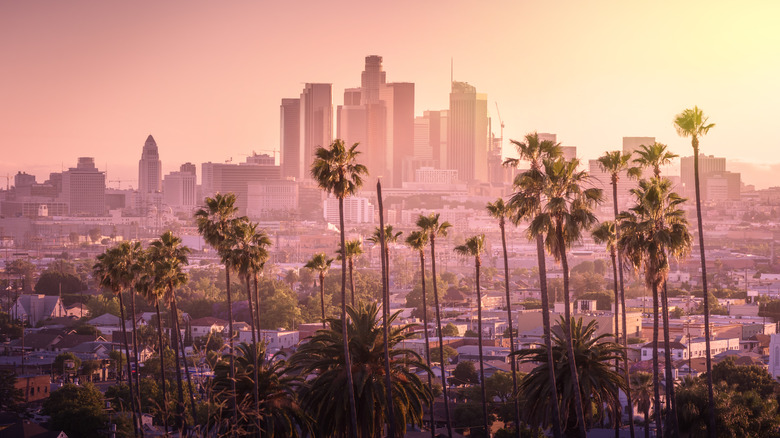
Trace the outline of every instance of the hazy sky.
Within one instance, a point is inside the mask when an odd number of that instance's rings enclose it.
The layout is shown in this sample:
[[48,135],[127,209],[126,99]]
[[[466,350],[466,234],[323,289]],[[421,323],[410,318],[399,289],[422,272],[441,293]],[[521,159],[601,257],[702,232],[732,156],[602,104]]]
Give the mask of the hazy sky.
[[620,149],[622,136],[654,136],[679,154],[690,154],[690,142],[676,136],[671,119],[684,108],[699,105],[717,126],[702,141],[703,152],[749,163],[730,169],[750,171],[742,180],[759,186],[780,185],[771,180],[780,164],[780,131],[775,117],[780,94],[780,2],[689,1],[647,2],[601,1],[345,1],[49,1],[0,1],[0,173],[12,175],[23,169],[43,180],[48,172],[75,165],[77,156],[94,156],[101,171],[108,165],[109,179],[137,179],[137,164],[146,135],[153,134],[159,146],[165,173],[185,162],[243,160],[246,153],[278,149],[280,99],[298,96],[304,82],[333,82],[335,104],[342,104],[343,88],[358,86],[366,54],[382,55],[388,81],[407,81],[416,83],[416,112],[447,108],[451,57],[455,66],[455,79],[468,82],[488,94],[490,115],[495,116],[497,102],[505,123],[505,138],[520,138],[529,131],[554,132],[564,145],[578,145],[580,156],[591,159],[608,149]]

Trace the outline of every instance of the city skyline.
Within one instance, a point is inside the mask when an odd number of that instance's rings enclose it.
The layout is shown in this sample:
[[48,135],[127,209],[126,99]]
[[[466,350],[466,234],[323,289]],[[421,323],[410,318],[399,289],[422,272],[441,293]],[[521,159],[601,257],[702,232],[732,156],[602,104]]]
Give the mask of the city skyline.
[[[164,175],[185,163],[243,161],[243,154],[279,151],[279,104],[282,98],[297,96],[305,83],[332,83],[334,112],[345,89],[359,83],[365,55],[383,56],[387,82],[415,83],[415,116],[447,108],[452,60],[455,80],[469,83],[488,96],[488,114],[497,120],[496,103],[505,126],[504,152],[509,151],[508,139],[520,139],[529,131],[556,133],[561,144],[577,146],[581,158],[594,158],[606,150],[618,150],[623,136],[652,136],[683,157],[691,154],[689,141],[676,136],[671,119],[682,109],[698,104],[717,125],[702,142],[702,153],[728,158],[730,171],[743,172],[745,183],[769,187],[773,169],[780,168],[780,153],[774,148],[779,136],[772,129],[770,105],[780,97],[780,89],[773,81],[780,69],[780,61],[771,56],[780,36],[770,23],[777,5],[758,2],[751,9],[725,3],[638,6],[600,2],[586,5],[504,5],[443,8],[441,3],[418,5],[400,1],[386,13],[352,8],[348,2],[328,6],[310,2],[301,10],[279,5],[235,4],[229,7],[142,3],[131,6],[83,2],[72,4],[0,4],[0,35],[12,42],[0,50],[7,62],[0,74],[5,88],[0,132],[6,143],[0,173],[11,176],[23,170],[44,180],[48,173],[68,168],[78,157],[90,155],[111,180],[136,180],[139,142],[151,133],[159,143]],[[347,20],[351,26],[329,26],[348,15],[361,19]],[[137,180],[123,185],[138,187]]]

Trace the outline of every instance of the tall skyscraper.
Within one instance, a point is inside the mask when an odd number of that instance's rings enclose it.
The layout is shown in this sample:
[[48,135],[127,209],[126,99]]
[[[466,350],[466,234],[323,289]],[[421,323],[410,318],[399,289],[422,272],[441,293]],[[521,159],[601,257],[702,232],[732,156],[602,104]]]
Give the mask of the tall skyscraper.
[[447,168],[457,170],[460,178],[463,182],[478,181],[488,181],[487,169],[488,137],[487,95],[476,93],[476,88],[464,82],[452,82],[452,89],[450,95],[448,148],[447,149]]
[[105,173],[98,170],[95,165],[93,157],[79,157],[77,166],[62,173],[62,190],[61,195],[63,202],[69,205],[70,216],[100,216],[105,214],[106,210],[105,198],[106,182]]
[[281,175],[280,166],[275,165],[273,156],[263,154],[248,157],[245,163],[236,164],[214,163],[202,163],[202,196],[211,196],[216,193],[234,193],[236,197],[236,206],[240,215],[246,215],[248,210],[249,186],[255,183],[262,183],[272,180],[279,180]]
[[280,107],[280,160],[282,176],[295,178],[301,180],[300,169],[300,139],[301,129],[300,122],[301,118],[300,103],[300,98],[283,98]]
[[[707,182],[708,178],[717,175],[724,175],[730,173],[726,171],[726,158],[709,155],[699,154],[699,170],[701,197],[705,201],[710,198],[707,192],[708,185]],[[681,173],[681,182],[683,186],[679,191],[685,196],[692,198],[695,196],[695,183],[694,160],[693,156],[681,157],[681,165],[680,169]],[[737,179],[737,187],[739,187],[739,179]],[[734,180],[731,178],[732,186]],[[737,198],[739,192],[737,191]]]
[[379,97],[385,108],[386,121],[385,154],[386,177],[391,187],[401,187],[402,181],[414,181],[414,173],[403,174],[404,163],[414,159],[414,83],[390,83],[380,86]]
[[324,83],[307,83],[300,96],[300,145],[299,168],[298,175],[300,179],[310,179],[310,167],[314,159],[314,153],[317,147],[328,147],[333,140],[333,119],[332,96],[332,85]]
[[365,68],[361,75],[361,103],[365,105],[377,103],[380,99],[379,92],[380,86],[386,83],[386,74],[383,70],[382,63],[383,58],[381,56],[371,55],[365,57]]
[[162,191],[162,169],[161,162],[158,151],[158,147],[152,135],[149,135],[143,147],[141,159],[139,161],[138,192],[143,199],[146,194],[154,193],[158,193]]
[[361,104],[361,95],[362,93],[360,88],[347,88],[344,93],[344,104],[337,107],[337,138],[342,139],[346,144],[350,146],[355,143],[360,143],[359,150],[364,151],[367,146],[367,117],[368,113],[366,105]]

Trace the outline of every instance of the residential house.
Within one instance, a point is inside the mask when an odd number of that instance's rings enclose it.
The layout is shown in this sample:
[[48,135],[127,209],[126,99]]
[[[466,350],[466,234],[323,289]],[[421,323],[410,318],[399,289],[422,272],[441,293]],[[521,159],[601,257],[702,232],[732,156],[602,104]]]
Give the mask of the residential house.
[[66,316],[66,311],[59,296],[49,296],[41,294],[24,294],[19,296],[9,312],[19,320],[25,321],[34,326],[49,318],[61,317]]

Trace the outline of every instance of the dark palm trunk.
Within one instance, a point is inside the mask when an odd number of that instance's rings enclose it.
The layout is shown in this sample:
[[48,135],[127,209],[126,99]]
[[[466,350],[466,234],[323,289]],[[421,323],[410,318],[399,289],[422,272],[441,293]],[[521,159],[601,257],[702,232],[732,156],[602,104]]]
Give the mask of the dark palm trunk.
[[706,264],[701,204],[699,173],[699,151],[698,138],[693,135],[692,142],[694,153],[695,193],[696,202],[697,222],[699,242],[702,278],[704,317],[705,345],[706,351],[705,351],[707,375],[708,399],[708,433],[710,438],[715,438],[717,435],[715,409],[712,372],[711,355],[709,315],[710,310],[709,303]]
[[515,357],[511,355],[514,351],[514,335],[513,320],[511,308],[510,288],[509,281],[508,258],[505,231],[505,220],[502,216],[499,223],[501,234],[505,274],[505,284],[506,300],[510,345],[511,368],[512,376],[515,422],[517,438],[520,438],[520,412],[519,408],[517,379],[516,368],[516,362]]
[[[250,349],[253,353],[252,363],[253,367],[254,390],[252,391],[255,410],[260,409],[258,404],[259,398],[258,373],[257,350],[258,352],[258,339],[256,329],[256,324],[254,312],[250,279],[250,275],[248,272],[245,276],[245,280],[249,311],[250,315],[250,327],[252,338],[253,349]],[[259,436],[260,429],[259,424],[257,424],[257,433]]]
[[666,396],[667,398],[667,421],[666,426],[667,430],[667,434],[673,438],[679,437],[679,429],[677,415],[674,386],[674,380],[672,370],[672,363],[670,341],[669,319],[667,293],[667,286],[665,282],[661,291],[663,323],[663,331],[665,350],[664,348],[665,364]]
[[163,332],[163,327],[160,312],[159,300],[156,300],[156,311],[158,327],[158,334],[159,352],[161,375],[161,388],[163,396],[163,415],[164,435],[167,436],[168,432],[168,401],[167,388],[165,373],[164,353]]
[[[180,331],[178,334],[178,315],[173,305],[170,305],[170,312],[171,345],[174,352],[175,362],[175,369],[177,389],[177,403],[176,428],[180,430],[184,427],[184,401],[181,368],[181,360],[179,350],[179,345]],[[169,287],[169,293],[173,295],[173,289]]]
[[353,261],[352,257],[350,257],[348,261],[348,266],[350,279],[351,297],[351,304],[354,308],[355,304],[355,291]]
[[322,328],[325,329],[326,325],[325,320],[325,316],[324,293],[324,289],[325,291],[324,282],[324,272],[320,271],[319,275],[320,281],[321,302],[322,322]]
[[[610,254],[613,270],[613,280],[615,301],[614,312],[614,333],[615,343],[619,345],[620,341],[619,306],[619,296],[617,272],[616,253],[614,248],[610,250]],[[620,390],[616,388],[616,398],[614,418],[615,438],[619,438],[620,432],[620,427],[621,405],[619,399],[619,394]],[[619,359],[615,359],[615,370],[617,374],[620,374],[620,366]]]
[[[351,429],[350,433],[353,437],[357,437],[358,433],[357,420],[357,410],[355,398],[353,377],[349,347],[349,342],[347,326],[346,299],[346,257],[342,257],[341,306],[342,331],[345,367],[348,388]],[[339,196],[340,230],[340,242],[342,255],[345,254],[345,238],[343,198]],[[345,176],[340,175],[341,179]]]
[[[135,302],[135,292],[132,287],[130,290],[130,297],[131,311],[133,316],[131,319],[133,331],[132,333],[133,353],[136,370],[138,370],[139,362],[139,354],[137,336],[137,328]],[[134,380],[135,385],[135,389],[131,388],[131,391],[135,391],[136,395],[135,397],[139,419],[139,423],[142,423],[142,408],[140,390],[140,377],[138,374]],[[140,437],[143,437],[144,435],[142,426],[139,430]],[[128,356],[128,362],[130,359]]]
[[479,255],[475,259],[476,281],[477,300],[478,312],[478,347],[480,374],[480,380],[482,403],[483,419],[486,437],[490,437],[490,430],[488,422],[487,401],[487,397],[485,383],[484,369],[483,348],[482,310],[481,300],[480,279],[480,267],[481,263]]
[[[196,410],[196,406],[194,392],[194,386],[193,386],[186,355],[185,350],[184,340],[182,339],[181,330],[179,329],[178,318],[176,320],[176,331],[179,335],[179,344],[189,391],[190,405],[193,421],[197,423]],[[176,314],[178,315],[178,310],[175,296],[173,296],[172,305]]]
[[[381,184],[378,180],[377,185],[378,204],[380,224],[380,244],[384,254],[382,261],[383,305],[383,330],[385,381],[386,391],[386,398],[388,417],[388,437],[395,438],[396,432],[395,415],[393,401],[393,392],[391,376],[389,349],[389,328],[388,324],[389,316],[389,261],[384,224],[383,205],[383,201],[381,189]],[[350,257],[350,274],[352,277],[352,260]],[[353,300],[354,302],[354,278],[352,278]]]
[[652,287],[653,299],[653,310],[654,314],[653,325],[653,339],[652,343],[653,347],[652,357],[654,396],[654,415],[656,423],[656,437],[662,437],[663,433],[661,411],[660,383],[659,374],[658,340],[659,334],[659,315],[658,308],[659,304],[658,287],[657,283],[653,283]]
[[[626,320],[627,314],[626,310],[622,256],[618,247],[617,262],[617,271],[619,283],[622,319],[622,336],[623,358],[624,376],[626,380],[626,392],[629,421],[630,438],[635,438],[633,401],[632,398],[630,382],[630,371],[627,352],[627,322]],[[613,208],[615,223],[616,242],[620,240],[620,229],[618,225],[618,210],[617,187],[617,176],[613,176],[612,180],[613,202]],[[616,301],[615,312],[618,311]]]
[[446,378],[444,354],[443,351],[443,336],[442,331],[440,311],[436,273],[435,260],[435,237],[433,233],[431,233],[430,238],[431,245],[432,271],[436,319],[439,342],[439,347],[441,370],[441,375],[443,395],[444,399],[445,413],[448,434],[448,438],[452,438],[452,428]]
[[[428,317],[427,312],[428,308],[426,298],[425,271],[425,267],[424,250],[420,249],[420,256],[422,291],[423,323],[424,327],[425,353],[426,364],[429,369],[431,368],[430,355],[430,344],[428,330]],[[435,438],[434,402],[433,397],[431,399],[429,407],[431,427],[431,437]],[[432,394],[432,378],[430,372],[428,375],[428,386]]]
[[571,314],[569,292],[569,276],[567,256],[564,244],[564,238],[561,223],[556,223],[556,232],[560,250],[560,255],[563,274],[564,299],[565,303],[565,318],[563,330],[567,346],[567,353],[569,357],[569,366],[572,382],[575,401],[575,410],[577,417],[577,424],[579,432],[581,438],[586,438],[587,436],[583,405],[580,382],[574,353],[573,342],[571,330]]
[[233,413],[234,424],[238,425],[238,411],[235,375],[234,348],[233,313],[230,279],[230,267],[229,263],[225,263],[226,289],[228,310],[229,346],[229,375],[231,383],[231,406]]
[[121,326],[123,337],[123,341],[125,349],[128,378],[128,386],[131,398],[131,406],[133,406],[133,425],[135,434],[139,436],[140,413],[137,413],[135,409],[137,407],[136,398],[134,395],[134,389],[132,371],[130,363],[130,357],[129,344],[127,338],[127,334],[123,298],[122,293],[120,290],[118,294],[119,299]]
[[550,307],[546,276],[546,265],[543,238],[540,234],[536,237],[538,264],[540,281],[540,289],[542,305],[542,311],[544,335],[544,340],[546,347],[550,386],[551,395],[552,420],[553,438],[561,438],[562,434],[561,429],[561,420],[555,372],[551,335]]
[[645,411],[644,412],[644,418],[645,422],[644,433],[645,438],[650,438],[650,418],[649,409]]

